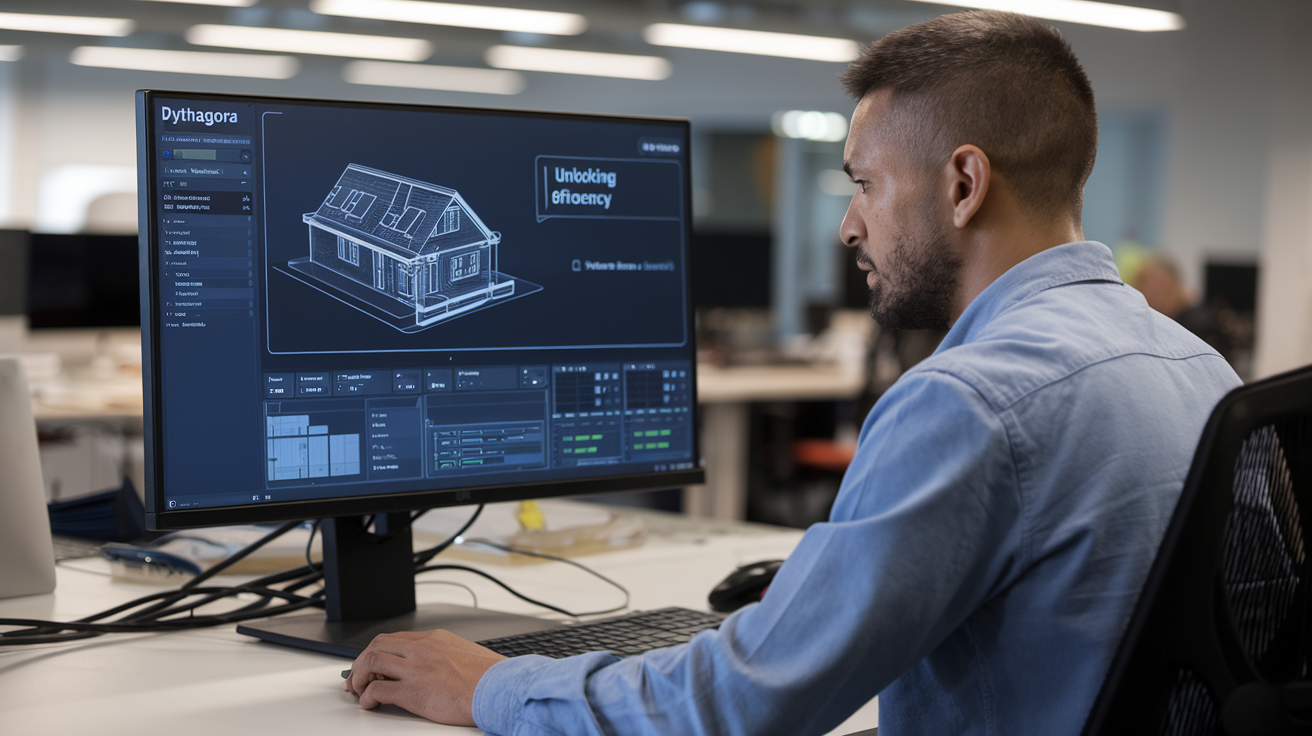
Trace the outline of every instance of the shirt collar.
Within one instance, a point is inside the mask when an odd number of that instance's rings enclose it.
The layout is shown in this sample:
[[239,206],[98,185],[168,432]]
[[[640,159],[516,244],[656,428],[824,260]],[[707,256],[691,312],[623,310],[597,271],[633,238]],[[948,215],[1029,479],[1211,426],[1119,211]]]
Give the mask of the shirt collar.
[[958,345],[970,342],[998,315],[1012,306],[1047,289],[1082,282],[1106,282],[1122,284],[1111,250],[1103,244],[1095,241],[1079,241],[1061,245],[1044,250],[1015,265],[983,290],[969,305],[942,341],[936,353]]

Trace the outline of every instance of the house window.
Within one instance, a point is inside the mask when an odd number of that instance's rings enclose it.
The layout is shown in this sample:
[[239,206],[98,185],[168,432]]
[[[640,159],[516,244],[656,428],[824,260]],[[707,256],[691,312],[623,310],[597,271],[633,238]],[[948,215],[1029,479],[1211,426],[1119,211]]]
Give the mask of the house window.
[[459,210],[453,207],[445,211],[443,215],[442,230],[442,234],[453,232],[459,229],[460,225],[459,218]]
[[452,256],[449,261],[450,265],[450,281],[453,282],[474,276],[479,273],[479,252],[475,250],[459,255]]
[[365,217],[368,211],[377,198],[374,195],[366,193],[357,193],[360,195],[354,198],[343,208],[343,212],[349,217],[357,219],[361,219]]
[[347,241],[344,237],[337,237],[337,252],[339,260],[358,266],[359,264],[359,244]]
[[412,296],[411,285],[411,271],[404,263],[396,262],[396,272],[395,281],[398,294],[405,296]]

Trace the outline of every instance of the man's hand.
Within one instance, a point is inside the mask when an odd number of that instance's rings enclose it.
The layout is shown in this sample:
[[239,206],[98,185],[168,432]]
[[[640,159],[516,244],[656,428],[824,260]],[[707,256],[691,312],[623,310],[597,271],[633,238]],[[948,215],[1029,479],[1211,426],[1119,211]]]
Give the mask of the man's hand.
[[505,657],[444,630],[378,635],[353,663],[350,677],[343,682],[342,689],[357,695],[362,708],[370,709],[382,704],[393,704],[433,721],[452,725],[473,726],[472,702],[476,686],[482,676],[491,666]]

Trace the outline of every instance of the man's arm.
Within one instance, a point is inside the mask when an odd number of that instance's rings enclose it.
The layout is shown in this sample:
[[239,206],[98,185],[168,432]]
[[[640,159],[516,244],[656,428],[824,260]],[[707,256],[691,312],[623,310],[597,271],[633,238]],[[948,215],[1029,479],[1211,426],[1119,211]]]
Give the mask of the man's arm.
[[[493,663],[462,644],[443,651],[412,650],[423,662],[394,670],[414,683],[394,688],[390,701],[420,714],[440,713],[447,722],[469,723],[468,716],[489,733],[802,733],[830,729],[927,654],[988,597],[1015,562],[1019,508],[1009,444],[999,419],[971,387],[939,373],[906,376],[875,408],[835,506],[832,522],[812,526],[776,577],[765,600],[735,613],[716,631],[702,632],[691,643],[621,660],[603,652],[558,660],[529,656]],[[373,674],[385,674],[365,660],[376,647],[371,645],[351,679],[354,691],[367,693]],[[465,668],[427,660],[467,657],[483,666]],[[428,700],[445,698],[440,708]]]

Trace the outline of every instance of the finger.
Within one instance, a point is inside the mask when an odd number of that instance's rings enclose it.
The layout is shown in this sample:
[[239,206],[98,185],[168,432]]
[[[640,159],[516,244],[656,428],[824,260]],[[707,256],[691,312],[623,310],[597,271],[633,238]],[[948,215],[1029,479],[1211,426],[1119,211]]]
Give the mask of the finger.
[[374,649],[368,649],[357,658],[353,664],[350,677],[347,681],[350,685],[353,692],[360,694],[370,682],[383,678],[398,679],[402,676],[405,660],[401,657]]
[[405,702],[406,685],[394,680],[376,680],[370,683],[360,695],[359,703],[362,708],[372,709],[381,704],[393,704],[410,710]]

